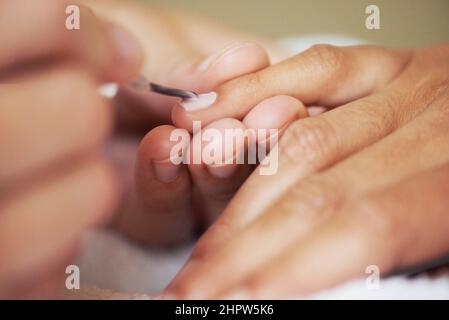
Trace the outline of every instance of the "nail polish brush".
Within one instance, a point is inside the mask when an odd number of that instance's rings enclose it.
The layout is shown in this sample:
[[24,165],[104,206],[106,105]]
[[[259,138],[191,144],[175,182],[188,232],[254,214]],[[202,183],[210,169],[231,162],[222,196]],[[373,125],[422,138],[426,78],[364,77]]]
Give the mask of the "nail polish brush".
[[[180,105],[188,111],[194,111],[206,108],[213,104],[217,97],[216,93],[212,92],[204,94],[198,94],[192,91],[169,87],[149,82],[144,77],[140,77],[128,84],[130,88],[139,93],[144,93],[149,91],[168,96],[182,98]],[[117,83],[109,83],[101,86],[99,90],[100,94],[108,98],[112,98],[117,94],[119,87]]]

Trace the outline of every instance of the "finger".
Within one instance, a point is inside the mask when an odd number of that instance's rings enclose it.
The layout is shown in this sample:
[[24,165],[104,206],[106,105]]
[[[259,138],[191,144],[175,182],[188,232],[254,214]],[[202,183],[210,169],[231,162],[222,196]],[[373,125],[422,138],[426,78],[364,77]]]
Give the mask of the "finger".
[[[209,28],[205,28],[208,24],[195,22],[196,17],[187,17],[181,12],[176,12],[162,8],[146,7],[142,4],[117,1],[112,3],[101,1],[89,1],[89,6],[93,8],[97,14],[127,27],[141,44],[146,59],[141,73],[154,82],[173,87],[206,93],[212,90],[218,85],[224,82],[247,73],[256,71],[268,66],[269,60],[265,50],[260,47],[224,30],[219,30],[213,25]],[[119,108],[121,123],[126,129],[144,131],[161,124],[167,124],[171,111],[177,100],[154,94],[137,94],[128,88],[121,91],[117,97],[125,103],[119,104],[126,107]],[[161,44],[156,47],[154,43]]]
[[[198,202],[202,204],[203,215],[208,226],[221,213],[232,197],[256,165],[276,143],[278,138],[289,124],[295,120],[306,115],[306,111],[302,103],[295,99],[287,96],[277,96],[264,101],[254,108],[245,118],[242,123],[234,119],[224,119],[213,122],[201,131],[201,133],[194,136],[191,146],[202,145],[201,151],[196,148],[194,152],[201,152],[202,163],[189,165],[189,169],[192,175],[195,184],[199,191]],[[203,159],[211,154],[210,159]]]
[[[440,257],[446,254],[449,247],[449,242],[446,236],[449,223],[446,212],[449,200],[447,196],[448,188],[449,166],[445,166],[418,174],[386,188],[353,201],[342,207],[339,215],[312,233],[305,239],[291,246],[289,250],[278,255],[274,261],[262,267],[254,274],[249,277],[242,286],[239,294],[254,298],[276,298],[306,295],[357,277],[362,277],[369,266],[374,265],[378,267],[381,274],[387,274],[394,270],[408,268]],[[423,197],[423,190],[427,191]]]
[[202,219],[202,223],[203,227],[208,226],[221,212],[226,204],[253,169],[251,166],[244,163],[246,141],[246,127],[240,121],[233,119],[222,119],[212,123],[208,126],[194,131],[195,135],[193,137],[188,151],[189,161],[188,167],[197,191],[194,198],[195,206],[200,212]]
[[69,3],[62,1],[56,1],[48,0],[36,2],[8,0],[1,3],[0,16],[0,37],[2,41],[0,45],[0,69],[16,67],[21,63],[41,61],[50,58],[56,59],[63,57],[69,57],[84,63],[90,68],[106,79],[119,81],[126,79],[135,74],[141,64],[141,54],[139,46],[127,32],[116,26],[110,26],[98,20],[88,8],[79,5],[81,22],[79,30],[70,30],[66,28],[66,20],[70,17],[65,8],[69,7]]
[[259,102],[274,95],[288,95],[297,98],[307,105],[313,104],[327,106],[336,106],[372,93],[388,84],[406,65],[410,56],[410,52],[387,50],[375,47],[364,47],[342,48],[321,45],[312,48],[294,57],[262,70],[239,78],[229,82],[218,89],[215,104],[204,106],[201,110],[196,109],[191,112],[178,108],[179,114],[175,115],[176,125],[187,129],[190,128],[193,120],[200,120],[207,124],[214,120],[225,117],[232,117],[240,119]]
[[7,155],[0,158],[0,181],[3,185],[8,181],[21,178],[26,174],[39,170],[54,170],[50,166],[92,150],[99,145],[110,131],[111,121],[111,111],[103,98],[98,95],[95,81],[86,73],[75,68],[69,67],[61,69],[52,69],[38,75],[31,75],[16,85],[9,85],[1,86],[0,105],[0,117],[2,121],[2,133],[0,137],[0,149],[2,154]]
[[[195,247],[190,259],[168,288],[168,295],[173,295],[184,298],[198,298],[204,296],[214,296],[232,284],[236,284],[248,277],[257,267],[274,258],[277,253],[286,248],[300,238],[308,234],[312,229],[324,222],[329,214],[328,210],[320,212],[322,199],[327,197],[328,192],[323,193],[324,187],[320,185],[319,189],[315,181],[308,180],[301,183],[301,189],[307,192],[297,192],[298,187],[292,187],[287,194],[295,206],[285,201],[277,201],[272,204],[273,210],[263,214],[253,221],[251,217],[245,216],[240,219],[245,225],[236,232],[233,225],[228,227],[223,219],[211,226],[214,236],[208,236],[201,239],[199,244]],[[223,278],[225,270],[235,270]],[[213,241],[212,246],[207,243],[208,238]],[[201,275],[207,269],[207,276]],[[265,248],[262,250],[254,250],[254,248]]]
[[[204,59],[198,64],[194,66],[194,70],[187,70],[185,78],[184,76],[185,87],[189,88],[198,93],[206,93],[203,97],[207,98],[207,93],[216,88],[216,87],[225,82],[246,74],[260,70],[268,66],[269,62],[268,57],[264,49],[258,45],[250,42],[233,43],[219,51]],[[172,111],[172,119],[175,125],[184,124],[186,120],[185,115],[185,104],[182,105],[176,104]],[[192,121],[184,128],[192,129]],[[204,122],[205,125],[211,122]]]
[[[178,281],[169,288],[168,295],[184,298],[278,298],[294,295],[303,295],[332,286],[355,277],[361,276],[369,265],[378,265],[383,274],[390,272],[394,268],[402,267],[443,254],[449,245],[443,236],[437,238],[437,244],[433,246],[435,233],[444,235],[447,225],[441,217],[446,200],[444,196],[447,186],[445,182],[449,173],[447,167],[431,174],[407,179],[380,191],[353,200],[333,209],[337,210],[329,217],[315,217],[313,223],[296,212],[304,212],[303,208],[296,205],[297,192],[292,192],[260,218],[246,230],[230,241],[206,260],[191,264]],[[417,235],[428,235],[430,245],[415,252]],[[427,216],[421,216],[424,211],[431,213],[429,225]],[[431,190],[428,197],[421,196],[423,190]],[[264,247],[263,254],[253,249],[256,247]],[[228,267],[239,272],[227,273]],[[271,239],[266,243],[259,240],[267,238]],[[425,206],[432,202],[431,208]],[[296,228],[288,227],[296,224]],[[282,212],[282,219],[278,218]]]
[[[259,167],[242,187],[217,221],[203,236],[198,243],[193,255],[198,259],[206,256],[209,251],[213,252],[216,247],[226,241],[274,203],[298,181],[310,174],[321,171],[357,151],[381,139],[406,123],[426,107],[413,97],[403,100],[404,105],[410,106],[411,113],[399,116],[397,112],[401,109],[402,104],[393,104],[399,100],[395,85],[382,93],[350,103],[341,107],[314,117],[298,120],[289,126],[279,143],[271,152],[265,162],[275,169],[271,174],[262,174],[263,166]],[[311,193],[315,196],[326,197],[325,201],[332,203],[338,201],[341,191],[330,177],[325,185],[326,191],[320,196],[321,191]],[[314,180],[311,187],[307,182],[304,188],[316,188]],[[252,201],[255,197],[259,201]],[[306,189],[306,195],[310,193]]]
[[189,12],[182,10],[168,10],[164,12],[177,21],[182,25],[187,41],[193,43],[198,47],[200,51],[206,54],[212,54],[223,46],[223,43],[229,43],[237,41],[241,42],[245,41],[249,38],[260,44],[266,49],[271,61],[274,62],[280,61],[285,59],[291,55],[291,51],[269,40],[252,35],[245,34],[235,30],[230,30],[228,26],[223,25],[211,18],[194,12]]
[[[185,44],[180,40],[179,48],[173,49],[177,53],[173,59],[165,62],[165,67],[161,68],[160,64],[144,66],[143,74],[153,81],[169,86],[194,91],[200,93],[205,93],[209,92],[219,85],[236,77],[265,68],[269,63],[267,55],[263,48],[251,42],[232,43],[209,57],[205,57],[203,53],[192,51],[191,44]],[[135,128],[137,126],[147,128],[151,125],[165,124],[171,118],[176,126],[178,117],[183,114],[178,108],[178,99],[159,95],[155,93],[137,94],[132,89],[126,88],[118,95],[118,105],[127,106],[118,108],[119,114],[124,126]],[[153,45],[147,49],[147,54],[151,56],[155,55]],[[167,60],[166,54],[159,59]],[[157,75],[162,71],[163,75]]]
[[437,101],[428,105],[426,110],[412,121],[403,126],[380,141],[362,150],[357,154],[337,164],[321,175],[323,179],[332,180],[338,185],[340,194],[362,194],[396,182],[422,170],[443,164],[449,161],[448,143],[447,138],[449,132],[446,121],[442,114],[446,104],[445,101]]
[[73,168],[69,173],[50,178],[41,184],[17,194],[8,201],[1,204],[0,211],[0,254],[1,258],[0,275],[1,290],[6,292],[19,281],[32,278],[35,274],[44,273],[53,267],[80,238],[84,233],[109,217],[115,205],[118,194],[115,179],[109,168],[102,162],[98,160],[92,160]]
[[[276,203],[276,211],[262,217],[262,223],[257,223],[244,231],[246,237],[240,238],[233,248],[229,248],[228,257],[219,262],[229,266],[228,260],[239,263],[238,267],[241,274],[249,274],[260,265],[275,258],[277,250],[291,246],[291,242],[300,237],[308,236],[313,233],[316,222],[335,210],[342,203],[347,199],[396,182],[407,177],[414,172],[445,163],[449,162],[449,153],[435,151],[447,149],[447,127],[441,115],[442,106],[436,105],[428,106],[427,110],[414,120],[393,133],[378,143],[366,149],[349,159],[338,164],[320,175],[315,179],[310,179],[296,185],[287,204]],[[207,262],[209,252],[216,252],[219,243],[223,243],[236,232],[233,228],[238,229],[235,225],[245,225],[252,217],[235,217],[235,222],[233,226],[224,230],[222,226],[229,226],[229,220],[219,221],[215,232],[204,238],[194,252],[193,260],[198,256],[203,263]],[[252,258],[244,262],[240,262],[250,251],[250,247],[256,245],[254,239],[257,239],[257,245],[266,248],[274,243],[273,251],[265,250],[259,253],[252,253]],[[219,285],[215,284],[214,287],[240,281],[243,278],[234,272],[232,281],[228,278]],[[289,207],[309,213],[302,215],[295,213],[289,213]],[[286,212],[279,220],[278,211],[286,207]],[[406,157],[409,154],[416,154],[413,158]],[[260,234],[264,235],[262,240]]]
[[[186,166],[181,163],[177,163],[177,159],[181,160],[183,150],[187,148],[190,141],[190,136],[186,130],[177,129],[172,126],[166,125],[155,128],[149,132],[142,141],[139,147],[135,169],[135,191],[130,194],[130,203],[128,210],[120,214],[116,222],[117,228],[133,239],[145,244],[155,246],[167,246],[189,240],[194,236],[195,219],[191,207],[191,180]],[[185,141],[175,134],[177,130],[183,136]],[[171,153],[176,150],[175,154]]]
[[[274,96],[263,101],[257,105],[244,117],[243,122],[247,128],[256,132],[256,139],[258,144],[262,144],[266,141],[270,139],[269,130],[277,131],[277,139],[280,138],[290,124],[299,119],[307,117],[307,111],[304,105],[297,99],[287,96]],[[275,146],[268,143],[266,150],[268,152]],[[261,133],[266,133],[265,136]]]

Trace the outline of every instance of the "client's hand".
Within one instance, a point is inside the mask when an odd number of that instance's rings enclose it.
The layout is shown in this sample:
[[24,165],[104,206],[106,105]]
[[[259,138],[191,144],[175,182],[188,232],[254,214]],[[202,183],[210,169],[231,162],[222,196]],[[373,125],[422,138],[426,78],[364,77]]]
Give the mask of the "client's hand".
[[111,126],[111,108],[97,93],[98,85],[104,81],[122,81],[134,75],[139,67],[140,55],[137,44],[122,29],[101,23],[87,8],[81,8],[82,26],[80,30],[68,31],[65,26],[67,2],[63,1],[45,0],[37,1],[5,0],[0,3],[0,298],[43,298],[51,296],[64,287],[65,268],[76,252],[78,243],[86,232],[109,216],[118,194],[116,180],[109,167],[96,152],[108,134]]
[[258,72],[229,82],[219,89],[217,102],[210,108],[191,113],[177,108],[177,125],[188,127],[193,119],[200,119],[207,123],[223,117],[240,117],[262,100],[278,94],[294,96],[307,104],[338,108],[318,116],[296,121],[287,130],[278,145],[279,169],[274,176],[261,176],[256,170],[217,221],[200,240],[189,262],[168,290],[168,294],[184,298],[277,298],[308,294],[363,275],[368,265],[377,265],[383,275],[445,255],[449,249],[448,183],[449,175],[449,48],[448,44],[421,50],[390,50],[374,47],[339,48],[328,46],[317,46],[291,59]]
[[[109,153],[118,164],[128,194],[116,220],[116,227],[130,237],[143,243],[153,245],[168,245],[182,242],[192,238],[196,229],[208,224],[222,210],[239,186],[253,170],[253,166],[234,166],[176,165],[170,162],[170,152],[175,143],[168,138],[175,128],[171,123],[170,114],[177,100],[150,93],[139,95],[125,89],[120,92],[116,102],[121,130],[115,135],[108,148]],[[98,0],[85,2],[101,16],[126,27],[142,42],[146,59],[142,73],[153,82],[196,91],[201,93],[208,92],[225,82],[243,75],[263,69],[269,65],[270,59],[278,61],[286,53],[266,41],[228,30],[208,20],[182,12],[157,8],[127,1],[107,1]],[[253,128],[282,129],[281,133],[291,122],[305,115],[305,109],[298,100],[280,95],[246,112],[239,121],[230,118],[208,123],[207,129],[215,128],[220,130]],[[141,141],[135,167],[133,161],[138,142],[150,129],[154,129]],[[230,147],[233,154],[245,152],[245,145]],[[264,49],[257,45],[253,41],[262,42]],[[166,124],[156,128],[160,124]]]

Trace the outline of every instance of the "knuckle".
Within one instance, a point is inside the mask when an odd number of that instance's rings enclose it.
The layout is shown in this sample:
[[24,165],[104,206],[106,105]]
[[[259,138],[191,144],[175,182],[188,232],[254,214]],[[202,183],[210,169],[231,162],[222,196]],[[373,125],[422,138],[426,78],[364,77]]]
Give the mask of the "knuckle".
[[286,162],[292,165],[305,165],[317,170],[326,164],[326,155],[331,153],[334,146],[334,133],[332,127],[325,120],[316,118],[308,118],[310,119],[300,120],[295,122],[288,128],[279,143],[279,149],[280,157],[283,157]]
[[394,213],[388,205],[379,199],[373,199],[369,197],[362,197],[349,205],[345,208],[350,220],[355,226],[359,230],[370,239],[380,240],[384,241],[396,236],[403,226],[401,226]]
[[243,84],[251,91],[263,90],[265,86],[264,78],[260,72],[257,72],[250,74],[248,77],[244,78],[245,83]]
[[305,52],[308,62],[312,64],[319,73],[327,78],[331,77],[332,78],[338,75],[344,66],[345,60],[345,53],[340,48],[330,45],[321,44],[313,46]]
[[[326,217],[336,209],[340,207],[345,198],[345,194],[343,188],[339,185],[338,180],[331,176],[327,176],[323,174],[316,174],[308,177],[298,183],[295,187],[290,190],[289,194],[295,201],[295,205],[303,208],[306,210],[293,210],[302,218],[312,215],[312,219],[321,219]],[[319,215],[316,214],[318,211]]]
[[223,95],[227,97],[228,101],[234,102],[227,104],[227,108],[231,109],[238,116],[244,116],[245,112],[244,108],[240,108],[241,101],[248,101],[248,97],[257,97],[260,92],[265,92],[267,88],[266,81],[263,79],[265,78],[260,72],[256,72],[251,74],[246,75],[234,80],[232,80],[226,84],[220,89],[219,96]]

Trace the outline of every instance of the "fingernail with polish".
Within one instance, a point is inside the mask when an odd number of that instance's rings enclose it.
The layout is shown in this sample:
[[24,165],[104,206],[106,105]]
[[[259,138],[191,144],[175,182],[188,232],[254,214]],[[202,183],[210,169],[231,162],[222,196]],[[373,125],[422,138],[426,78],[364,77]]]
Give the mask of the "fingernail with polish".
[[183,99],[180,104],[186,111],[191,112],[200,110],[205,109],[213,105],[217,99],[217,93],[213,92],[208,92],[210,93],[203,94],[199,94],[198,97],[186,99]]
[[180,167],[179,165],[174,164],[169,160],[153,160],[152,163],[154,174],[157,179],[161,182],[165,183],[169,183],[175,181],[179,175]]

